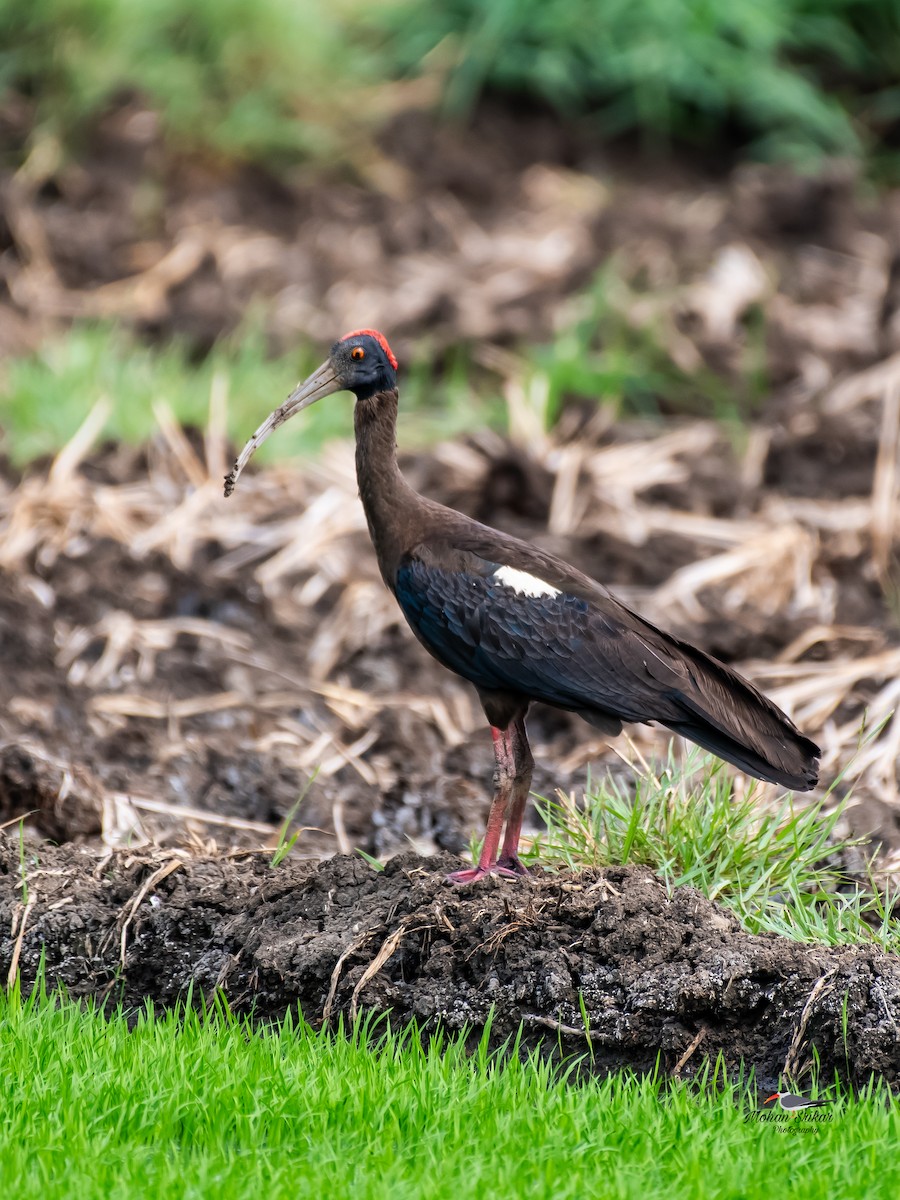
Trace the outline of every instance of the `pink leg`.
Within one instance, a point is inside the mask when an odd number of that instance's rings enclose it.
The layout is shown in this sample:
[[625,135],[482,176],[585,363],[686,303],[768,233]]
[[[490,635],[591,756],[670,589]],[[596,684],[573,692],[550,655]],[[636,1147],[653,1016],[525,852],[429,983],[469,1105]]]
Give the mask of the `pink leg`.
[[502,850],[498,862],[498,866],[517,875],[527,875],[528,871],[518,857],[518,846],[524,814],[530,790],[534,762],[527,739],[524,718],[518,717],[511,727],[514,770],[512,793]]
[[[449,881],[459,884],[475,882],[492,873],[509,877],[515,877],[527,873],[516,855],[524,808],[530,786],[531,772],[533,764],[525,735],[523,720],[519,719],[504,730],[491,726],[496,759],[494,778],[495,792],[488,819],[483,847],[477,866],[452,873],[447,877]],[[504,817],[511,799],[512,803],[502,855],[498,862],[498,850]]]

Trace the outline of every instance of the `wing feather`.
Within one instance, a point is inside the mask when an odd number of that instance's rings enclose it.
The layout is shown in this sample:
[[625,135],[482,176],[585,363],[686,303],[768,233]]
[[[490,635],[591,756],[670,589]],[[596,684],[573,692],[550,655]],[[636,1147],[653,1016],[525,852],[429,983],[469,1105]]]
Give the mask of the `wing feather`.
[[663,718],[659,685],[676,686],[678,676],[675,670],[657,670],[655,677],[646,664],[658,657],[652,648],[641,645],[625,624],[594,608],[586,599],[567,594],[528,596],[494,578],[496,564],[484,563],[491,570],[459,571],[411,557],[397,570],[396,595],[407,620],[428,649],[446,665],[485,689],[509,689],[550,704],[577,709],[596,707],[633,721]]
[[[417,548],[398,565],[394,589],[407,621],[428,651],[483,692],[509,692],[582,714],[600,727],[615,730],[618,720],[660,722],[758,777],[805,790],[816,783],[818,750],[777,707],[738,674],[687,643],[671,637],[625,607],[598,584],[556,560],[509,538],[494,546],[505,551],[508,540],[516,551],[511,563],[499,564],[470,548],[432,543]],[[521,570],[547,585],[546,592],[512,586]]]

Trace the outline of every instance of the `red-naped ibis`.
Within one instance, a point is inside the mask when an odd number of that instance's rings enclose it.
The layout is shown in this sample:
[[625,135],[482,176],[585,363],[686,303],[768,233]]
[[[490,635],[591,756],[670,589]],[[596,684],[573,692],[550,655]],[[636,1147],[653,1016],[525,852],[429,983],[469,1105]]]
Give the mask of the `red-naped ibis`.
[[274,429],[321,398],[344,389],[355,394],[356,465],[359,491],[381,573],[416,637],[437,660],[475,686],[491,728],[495,752],[494,793],[478,865],[450,874],[453,883],[470,883],[489,874],[516,876],[527,873],[518,856],[518,843],[534,765],[524,721],[533,700],[576,713],[608,735],[620,733],[623,722],[658,722],[759,779],[806,791],[816,785],[819,749],[775,705],[738,674],[700,650],[661,631],[619,602],[605,587],[553,555],[419,495],[405,481],[397,464],[395,436],[398,412],[397,361],[382,333],[359,329],[336,341],[327,360],[252,435],[225,482],[226,497],[252,453]]
[[774,1101],[778,1101],[779,1106],[784,1110],[793,1115],[803,1110],[808,1109],[829,1106],[830,1102],[821,1100],[812,1100],[797,1094],[782,1091],[778,1091],[770,1096],[764,1101],[764,1105],[768,1105]]

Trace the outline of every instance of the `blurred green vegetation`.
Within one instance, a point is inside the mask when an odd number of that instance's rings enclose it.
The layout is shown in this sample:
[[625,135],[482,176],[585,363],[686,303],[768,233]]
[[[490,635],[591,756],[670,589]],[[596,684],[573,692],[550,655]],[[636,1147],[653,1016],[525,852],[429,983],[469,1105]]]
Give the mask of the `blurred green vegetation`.
[[375,71],[362,43],[347,36],[352,0],[182,0],[0,0],[0,91],[11,87],[34,101],[37,126],[71,144],[97,114],[123,94],[136,90],[156,108],[172,145],[205,150],[230,158],[264,160],[274,165],[308,155],[323,156],[334,152],[343,91],[351,80],[360,85]]
[[[133,91],[155,106],[171,148],[271,166],[340,156],[372,110],[373,87],[404,72],[432,72],[442,80],[445,109],[465,113],[487,89],[536,98],[566,113],[593,114],[607,132],[637,131],[650,139],[688,138],[714,149],[749,137],[757,154],[802,157],[827,151],[892,153],[879,136],[900,129],[900,2],[887,0],[648,0],[645,5],[579,0],[380,0],[365,6],[361,0],[145,0],[0,0],[0,100],[15,93],[33,106],[34,137],[55,136],[74,154],[100,113]],[[153,431],[151,400],[164,397],[185,422],[204,422],[212,377],[223,373],[230,397],[230,434],[239,443],[324,350],[272,359],[261,336],[246,328],[226,340],[199,366],[185,344],[154,350],[122,331],[80,326],[5,369],[1,424],[16,462],[59,447],[102,393],[115,400],[109,433],[135,441]],[[740,423],[757,411],[767,388],[763,317],[750,316],[737,370],[730,374],[679,367],[670,351],[670,330],[631,323],[614,263],[584,296],[577,313],[548,344],[522,348],[520,379],[548,428],[572,397],[605,401],[624,414],[698,413]],[[503,428],[506,418],[498,378],[474,368],[464,347],[431,366],[421,346],[418,360],[404,364],[405,444],[413,445],[484,422]],[[339,403],[318,408],[265,448],[275,457],[317,446],[329,436],[350,431],[349,415]]]
[[824,153],[877,152],[881,138],[895,136],[900,120],[900,4],[895,0],[614,0],[448,0],[436,5],[422,0],[336,0],[142,0],[0,0],[0,91],[10,88],[34,101],[37,124],[71,142],[104,107],[132,89],[157,107],[166,132],[176,145],[275,164],[337,154],[347,127],[365,120],[373,105],[359,91],[403,73],[441,72],[446,110],[466,113],[485,90],[536,98],[567,114],[594,114],[607,134],[637,131],[652,143],[677,138],[708,146],[745,145],[757,156],[805,158]]
[[[328,348],[301,346],[295,354],[269,356],[263,335],[246,328],[217,344],[203,362],[194,361],[186,345],[177,342],[157,347],[148,346],[126,331],[103,325],[80,325],[55,339],[47,339],[34,354],[7,361],[0,379],[0,450],[21,465],[43,454],[52,454],[68,441],[97,402],[106,397],[114,405],[104,434],[137,444],[153,434],[156,425],[153,404],[165,402],[183,424],[205,427],[214,379],[219,378],[227,396],[228,434],[240,447],[257,426],[324,357]],[[469,359],[461,353],[454,355],[438,377],[424,360],[411,365],[403,380],[403,447],[408,449],[462,433],[476,423],[503,425],[503,406],[496,389],[486,388],[481,399],[474,399],[469,381]],[[347,394],[331,397],[286,426],[264,445],[253,461],[270,461],[313,452],[332,437],[352,437],[352,398]]]
[[[205,425],[213,379],[221,374],[226,386],[230,431],[245,430],[248,435],[260,418],[280,402],[313,361],[300,354],[284,359],[267,358],[261,338],[251,333],[232,341],[222,341],[201,363],[193,363],[186,347],[175,343],[159,347],[148,346],[121,329],[83,324],[56,338],[46,339],[36,353],[9,361],[3,379],[4,402],[0,423],[7,437],[0,445],[17,464],[56,450],[72,436],[94,405],[106,397],[114,405],[105,431],[109,436],[137,443],[152,434],[155,424],[153,403],[165,402],[184,424]],[[318,442],[341,431],[334,410],[321,405],[304,428],[308,437]]]
[[[152,435],[155,427],[154,402],[165,401],[182,423],[202,427],[206,422],[213,380],[220,377],[227,397],[229,436],[240,446],[258,424],[327,353],[327,346],[305,344],[289,354],[272,356],[260,325],[251,321],[220,342],[200,361],[187,341],[150,345],[124,328],[103,324],[81,324],[44,342],[32,355],[9,359],[0,375],[0,446],[17,464],[57,450],[69,439],[101,396],[114,402],[106,434],[136,443]],[[768,390],[762,312],[748,318],[735,373],[726,376],[701,363],[694,372],[677,365],[667,347],[670,334],[662,325],[635,325],[626,314],[635,295],[613,260],[573,305],[572,314],[549,341],[523,347],[520,356],[509,356],[503,375],[516,382],[539,427],[550,431],[570,401],[610,405],[617,416],[663,417],[677,414],[715,418],[739,431],[759,412]],[[465,346],[433,356],[425,339],[401,368],[404,449],[413,449],[466,433],[479,423],[507,432],[510,420],[500,377],[476,363]],[[258,459],[272,461],[317,450],[328,438],[352,436],[351,408],[337,397],[311,409],[302,420],[290,423],[261,449]]]
[[637,131],[652,140],[676,138],[709,145],[725,134],[750,143],[758,156],[806,159],[821,153],[850,153],[877,142],[882,129],[900,118],[900,7],[895,0],[642,0],[604,0],[450,0],[438,5],[402,0],[390,13],[394,52],[408,70],[415,70],[424,57],[442,43],[453,66],[446,92],[446,105],[455,112],[467,111],[486,88],[539,98],[566,114],[597,113],[607,134]]
[[[156,422],[152,404],[163,400],[183,424],[205,426],[214,378],[220,377],[227,395],[228,433],[238,446],[327,353],[327,346],[301,345],[296,352],[273,357],[259,326],[248,322],[199,361],[186,341],[151,346],[127,330],[110,325],[80,324],[41,345],[32,355],[9,359],[0,375],[0,447],[18,464],[57,450],[71,437],[95,403],[105,396],[114,403],[105,433],[135,443],[152,435]],[[612,262],[580,299],[574,317],[547,342],[524,347],[521,356],[511,356],[505,373],[515,379],[540,428],[550,431],[569,402],[582,400],[611,406],[617,416],[663,417],[676,414],[712,417],[740,431],[759,410],[767,390],[763,323],[750,321],[737,375],[729,378],[702,364],[693,373],[678,366],[666,347],[666,329],[632,324],[625,314],[630,290]],[[413,449],[466,433],[479,424],[507,432],[510,419],[500,377],[478,365],[464,346],[432,358],[427,342],[420,343],[413,358],[401,364],[403,449]],[[271,461],[316,451],[327,439],[352,435],[351,405],[336,397],[314,407],[267,442],[256,457]]]

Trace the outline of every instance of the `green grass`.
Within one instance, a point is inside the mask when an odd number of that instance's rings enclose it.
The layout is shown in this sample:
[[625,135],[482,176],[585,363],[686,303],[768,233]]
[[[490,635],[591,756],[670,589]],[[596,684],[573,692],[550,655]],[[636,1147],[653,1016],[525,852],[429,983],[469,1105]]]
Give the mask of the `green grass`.
[[[252,335],[219,344],[201,364],[192,363],[186,347],[173,343],[154,349],[125,334],[103,326],[79,326],[58,338],[45,342],[36,354],[8,361],[5,367],[0,415],[0,426],[8,436],[4,448],[20,464],[38,455],[54,452],[70,438],[96,403],[104,398],[112,402],[112,412],[104,431],[106,436],[137,443],[152,435],[157,425],[152,406],[161,401],[169,405],[183,424],[206,425],[212,382],[218,374],[226,384],[230,431],[239,440],[249,435],[257,423],[284,398],[298,380],[315,365],[309,348],[283,358],[267,358],[261,339]],[[321,405],[310,414],[310,420],[296,429],[287,426],[280,447],[282,454],[297,446],[297,438],[311,446],[343,431],[340,406]]]
[[438,72],[445,81],[444,105],[450,112],[468,111],[485,90],[535,97],[568,114],[594,113],[603,132],[639,131],[651,144],[675,137],[709,145],[749,144],[754,154],[808,160],[823,152],[845,154],[889,144],[900,119],[896,66],[900,52],[900,10],[893,0],[647,0],[639,6],[625,0],[447,0],[439,5],[422,0],[338,0],[143,0],[0,0],[0,94],[8,88],[33,104],[37,136],[53,135],[73,149],[107,107],[135,91],[157,111],[171,148],[280,167],[306,159],[352,158],[378,106],[369,90],[399,72]]
[[415,1032],[388,1034],[363,1021],[350,1035],[319,1033],[290,1018],[275,1029],[255,1028],[219,1009],[207,1017],[193,1012],[155,1018],[145,1011],[132,1023],[57,999],[21,1002],[15,992],[0,998],[0,1069],[6,1093],[0,1116],[0,1177],[20,1200],[180,1197],[202,1198],[331,1196],[338,1200],[520,1196],[555,1199],[594,1197],[740,1198],[865,1196],[869,1200],[900,1194],[900,1162],[888,1149],[900,1138],[900,1110],[881,1089],[868,1089],[854,1099],[831,1090],[830,1119],[818,1124],[758,1121],[753,1091],[720,1078],[692,1087],[622,1074],[600,1081],[557,1073],[533,1056],[525,1059],[488,1053],[486,1037],[471,1055],[460,1039],[423,1046]]
[[[60,448],[75,432],[101,397],[111,400],[113,407],[104,435],[136,443],[152,436],[157,426],[152,405],[164,400],[182,423],[206,426],[212,382],[218,376],[227,393],[229,435],[239,447],[290,391],[327,353],[327,347],[305,345],[285,357],[268,357],[262,337],[246,331],[218,344],[201,363],[193,362],[186,347],[175,343],[153,348],[123,332],[104,326],[77,326],[31,355],[6,362],[0,376],[0,448],[19,465]],[[423,360],[404,368],[402,446],[407,449],[462,432],[477,423],[503,424],[502,402],[491,391],[476,401],[468,384],[468,362],[460,354],[438,378]],[[313,452],[331,437],[352,437],[352,398],[346,394],[332,397],[283,427],[257,454],[260,462]]]
[[582,805],[562,796],[557,802],[539,798],[536,805],[547,826],[526,858],[573,867],[626,863],[649,866],[673,887],[690,885],[733,910],[751,932],[767,931],[818,944],[865,944],[900,954],[900,919],[869,878],[864,884],[848,879],[840,867],[841,854],[851,843],[838,837],[842,806],[799,801],[789,793],[773,806],[761,804],[753,786],[740,799],[734,798],[732,781],[719,761],[692,749],[683,766],[671,761],[656,774],[638,772],[630,786],[610,777],[588,788]]
[[335,135],[346,114],[346,94],[372,78],[374,61],[361,41],[350,36],[355,11],[352,0],[330,3],[318,0],[125,0],[0,0],[0,94],[7,87],[34,99],[37,130],[73,145],[99,113],[124,94],[137,90],[158,112],[171,146],[238,159],[263,160],[274,166],[306,157],[334,155],[338,143]]
[[594,113],[607,133],[639,130],[651,142],[677,136],[697,143],[749,141],[757,154],[808,159],[820,154],[858,151],[860,128],[872,142],[900,116],[900,90],[896,85],[896,63],[900,50],[900,11],[893,0],[673,0],[609,0],[601,5],[581,0],[451,0],[439,5],[402,0],[387,12],[395,54],[410,71],[439,45],[450,72],[446,103],[452,111],[467,111],[485,90],[526,94],[548,102],[564,113]]

